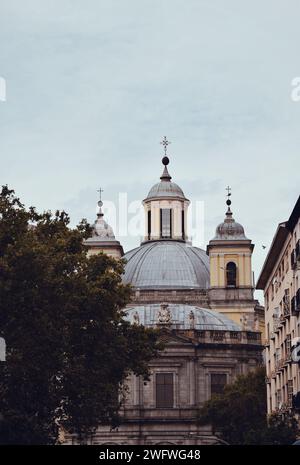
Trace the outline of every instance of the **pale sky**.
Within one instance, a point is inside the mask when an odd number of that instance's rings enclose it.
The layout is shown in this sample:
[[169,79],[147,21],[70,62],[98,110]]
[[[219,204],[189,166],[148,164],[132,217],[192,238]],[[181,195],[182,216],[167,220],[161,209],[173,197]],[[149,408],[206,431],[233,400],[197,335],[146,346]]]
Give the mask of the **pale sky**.
[[[170,149],[170,173],[191,200],[203,200],[205,207],[205,244],[213,236],[216,225],[223,219],[225,211],[225,189],[228,184],[232,187],[232,208],[235,218],[244,225],[247,235],[256,244],[253,262],[256,279],[268,250],[262,250],[262,244],[269,246],[278,223],[287,219],[299,195],[300,159],[300,103],[291,100],[291,80],[300,74],[300,4],[299,0],[112,0],[18,0],[0,0],[0,77],[5,78],[7,89],[6,102],[0,102],[0,182],[13,188],[25,203],[43,209],[65,209],[71,216],[74,225],[82,216],[94,221],[98,187],[104,187],[104,199],[116,200],[119,192],[127,192],[130,200],[143,199],[152,185],[160,177],[162,150],[159,142],[165,134],[172,142]],[[138,245],[138,238],[122,238],[126,250]]]

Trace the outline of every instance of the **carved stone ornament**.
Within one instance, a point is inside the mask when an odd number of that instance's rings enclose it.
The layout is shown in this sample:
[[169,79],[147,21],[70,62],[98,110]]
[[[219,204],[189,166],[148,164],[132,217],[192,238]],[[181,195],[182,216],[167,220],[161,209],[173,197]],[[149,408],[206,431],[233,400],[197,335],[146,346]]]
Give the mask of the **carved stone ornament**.
[[160,308],[157,314],[157,323],[162,324],[170,324],[172,320],[172,316],[170,310],[168,306],[168,304],[161,304]]

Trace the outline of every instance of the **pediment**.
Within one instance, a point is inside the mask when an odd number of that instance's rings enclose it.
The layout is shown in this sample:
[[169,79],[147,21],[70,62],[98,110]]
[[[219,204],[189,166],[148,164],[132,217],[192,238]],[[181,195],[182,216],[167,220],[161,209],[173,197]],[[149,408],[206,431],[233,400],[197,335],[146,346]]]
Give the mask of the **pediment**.
[[165,344],[179,344],[194,345],[194,343],[192,339],[175,333],[174,331],[166,329],[162,329],[159,338],[160,341]]

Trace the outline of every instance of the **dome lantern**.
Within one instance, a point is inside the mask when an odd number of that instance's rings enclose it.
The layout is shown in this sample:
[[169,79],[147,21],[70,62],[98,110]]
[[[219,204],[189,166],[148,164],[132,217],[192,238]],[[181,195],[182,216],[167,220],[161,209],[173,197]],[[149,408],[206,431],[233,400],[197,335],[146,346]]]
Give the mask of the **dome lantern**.
[[167,148],[170,143],[165,136],[161,143],[164,147],[164,157],[161,159],[164,166],[163,172],[160,178],[160,182],[156,183],[150,190],[143,202],[146,220],[145,229],[145,241],[171,239],[175,240],[186,241],[187,211],[189,205],[189,201],[185,196],[181,188],[175,183],[171,181],[172,177],[169,173],[167,166],[169,165],[170,161],[167,155]]

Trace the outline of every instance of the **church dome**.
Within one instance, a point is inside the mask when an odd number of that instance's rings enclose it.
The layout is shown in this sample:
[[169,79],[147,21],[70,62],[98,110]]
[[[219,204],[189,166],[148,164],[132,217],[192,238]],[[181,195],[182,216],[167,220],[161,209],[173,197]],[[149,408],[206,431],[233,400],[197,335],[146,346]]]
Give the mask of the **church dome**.
[[216,234],[213,240],[247,240],[247,237],[245,235],[244,229],[242,225],[236,222],[232,216],[232,213],[228,205],[228,209],[226,213],[226,217],[223,223],[219,224],[216,229]]
[[100,217],[95,222],[93,226],[93,236],[96,236],[100,238],[104,238],[106,239],[108,238],[115,239],[115,236],[112,228],[104,219]]
[[127,314],[127,319],[132,323],[140,324],[144,326],[153,326],[161,323],[164,317],[163,312],[165,312],[167,318],[165,323],[175,327],[178,329],[189,329],[192,327],[197,330],[224,331],[240,331],[243,329],[239,325],[221,313],[206,308],[202,308],[195,306],[169,303],[171,304],[155,304],[141,305],[130,307],[125,310]]
[[163,181],[159,182],[152,187],[149,192],[146,199],[151,199],[165,197],[170,197],[175,198],[186,199],[182,190],[176,183],[169,181]]
[[92,236],[85,241],[86,242],[103,241],[116,241],[115,236],[112,227],[105,221],[103,217],[103,214],[100,209],[100,213],[97,214],[97,218],[92,227]]
[[169,163],[169,158],[165,156],[162,160],[164,166],[164,170],[162,176],[160,177],[161,181],[155,184],[150,190],[145,200],[148,200],[158,198],[165,198],[163,197],[171,198],[175,198],[179,199],[186,200],[185,196],[181,188],[175,183],[171,181],[172,178],[169,173],[167,167]]
[[99,210],[97,214],[97,218],[94,223],[92,227],[92,232],[91,236],[84,241],[84,245],[90,249],[94,249],[104,251],[104,250],[111,255],[120,258],[123,254],[123,248],[120,244],[120,242],[116,240],[112,227],[104,220],[104,215],[102,211],[103,202],[100,200],[98,203]]
[[152,241],[142,244],[141,246],[126,253],[124,257],[127,261],[123,280],[126,283],[131,283],[135,288],[148,289],[206,289],[209,285],[209,259],[205,252],[199,248],[190,246],[183,242],[175,241],[162,240],[160,241]]

